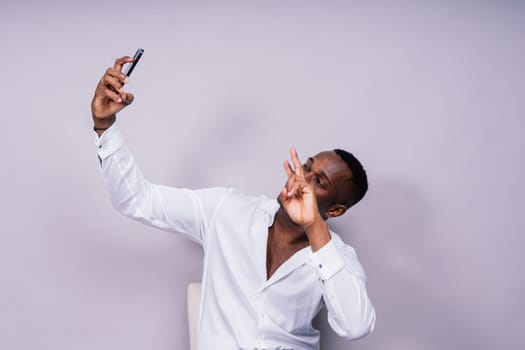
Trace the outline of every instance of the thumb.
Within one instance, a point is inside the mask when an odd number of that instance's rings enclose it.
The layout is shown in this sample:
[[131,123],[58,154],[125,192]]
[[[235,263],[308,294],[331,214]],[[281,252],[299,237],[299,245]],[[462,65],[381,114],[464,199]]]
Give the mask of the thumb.
[[127,105],[131,104],[134,100],[134,95],[131,93],[124,93],[122,97],[122,104]]

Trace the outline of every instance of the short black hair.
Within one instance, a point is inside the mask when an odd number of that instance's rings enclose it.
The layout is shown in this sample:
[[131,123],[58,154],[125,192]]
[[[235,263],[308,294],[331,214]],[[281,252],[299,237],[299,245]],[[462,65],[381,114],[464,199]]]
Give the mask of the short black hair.
[[341,157],[348,166],[351,171],[352,175],[351,179],[352,185],[352,199],[345,206],[350,207],[357,203],[363,198],[366,193],[368,189],[368,184],[367,175],[365,170],[359,160],[351,153],[341,149],[334,149],[334,152]]

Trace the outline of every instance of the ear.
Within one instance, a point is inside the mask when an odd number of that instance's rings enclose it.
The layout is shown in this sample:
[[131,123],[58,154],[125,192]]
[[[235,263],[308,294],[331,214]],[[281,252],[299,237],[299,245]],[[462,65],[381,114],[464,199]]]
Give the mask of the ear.
[[346,206],[345,206],[341,204],[337,204],[332,206],[325,212],[326,217],[329,218],[337,217],[343,215],[346,211],[347,210]]

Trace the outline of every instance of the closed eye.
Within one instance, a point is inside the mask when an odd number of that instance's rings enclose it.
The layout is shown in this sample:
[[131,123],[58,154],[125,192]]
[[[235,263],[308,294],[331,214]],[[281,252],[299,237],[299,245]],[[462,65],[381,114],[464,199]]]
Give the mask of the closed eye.
[[315,176],[314,180],[316,185],[319,187],[324,189],[326,187],[321,180],[320,177],[316,176]]

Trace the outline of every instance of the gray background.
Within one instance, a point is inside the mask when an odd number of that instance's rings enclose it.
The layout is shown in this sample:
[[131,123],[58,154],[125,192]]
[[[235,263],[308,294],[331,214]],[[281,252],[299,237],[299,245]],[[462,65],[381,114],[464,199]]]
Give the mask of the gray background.
[[357,251],[369,277],[369,291],[379,316],[374,334],[353,343],[338,339],[321,316],[322,349],[522,349],[525,320],[523,259],[524,229],[524,109],[525,3],[521,1],[217,1],[211,2],[113,1],[3,1],[0,5],[2,135],[0,269],[0,349],[92,349],[163,350],[188,348],[185,296],[187,283],[200,279],[202,253],[200,247],[182,238],[132,222],[113,211],[103,187],[93,144],[89,105],[96,83],[117,56],[133,54],[138,46],[147,51],[127,88],[136,94],[136,102],[118,117],[129,144],[150,181],[186,187],[234,186],[250,194],[276,195],[286,178],[281,164],[294,144],[303,158],[322,150],[343,147],[355,152],[369,172],[370,192],[363,202],[332,224]]

